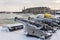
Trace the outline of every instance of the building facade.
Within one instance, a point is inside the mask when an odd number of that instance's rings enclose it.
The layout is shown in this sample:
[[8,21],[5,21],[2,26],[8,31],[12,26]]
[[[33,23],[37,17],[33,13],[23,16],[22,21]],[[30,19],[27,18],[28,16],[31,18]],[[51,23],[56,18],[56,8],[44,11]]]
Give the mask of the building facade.
[[36,14],[43,13],[50,13],[50,8],[46,7],[35,7],[33,8],[29,8],[22,10],[22,12],[27,13],[32,13]]

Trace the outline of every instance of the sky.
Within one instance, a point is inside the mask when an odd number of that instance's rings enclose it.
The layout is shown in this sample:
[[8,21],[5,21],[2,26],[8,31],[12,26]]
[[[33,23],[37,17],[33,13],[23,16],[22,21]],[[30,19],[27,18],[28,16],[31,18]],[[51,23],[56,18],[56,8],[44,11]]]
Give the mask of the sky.
[[36,7],[50,7],[52,9],[60,9],[60,0],[0,0],[0,11],[20,11],[24,9],[24,7],[25,5],[25,8]]

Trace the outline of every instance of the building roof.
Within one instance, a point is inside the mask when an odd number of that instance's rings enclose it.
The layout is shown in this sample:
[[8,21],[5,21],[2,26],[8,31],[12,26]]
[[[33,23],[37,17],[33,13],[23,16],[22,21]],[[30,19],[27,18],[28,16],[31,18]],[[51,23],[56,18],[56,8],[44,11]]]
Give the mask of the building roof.
[[25,10],[34,9],[51,9],[47,7],[31,7],[33,8],[28,8]]

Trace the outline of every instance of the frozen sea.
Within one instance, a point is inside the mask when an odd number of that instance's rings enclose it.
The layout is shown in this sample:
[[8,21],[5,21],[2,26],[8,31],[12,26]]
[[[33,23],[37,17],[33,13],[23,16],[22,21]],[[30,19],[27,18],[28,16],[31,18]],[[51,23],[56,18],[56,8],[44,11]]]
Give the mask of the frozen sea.
[[[14,13],[6,14],[2,13],[1,15],[0,13],[0,26],[6,25],[9,24],[13,24],[18,22],[14,22],[14,19],[12,18],[16,18],[15,17],[27,19],[30,15],[33,17],[36,15],[30,14],[12,14]],[[8,20],[9,18],[10,20]],[[11,19],[12,19],[13,20],[11,20]]]
[[[41,39],[33,37],[27,37],[25,34],[24,29],[16,31],[10,32],[5,32],[1,30],[4,28],[0,28],[0,40],[41,40]],[[2,20],[7,19],[10,19],[16,17],[25,18],[26,19],[30,16],[35,17],[35,15],[31,14],[14,14],[10,13],[12,14],[0,14],[0,19],[4,19]],[[59,30],[55,33],[54,33],[50,40],[60,40],[60,30]],[[60,16],[60,15],[55,15],[56,17]],[[4,21],[2,21],[2,22],[3,22]]]

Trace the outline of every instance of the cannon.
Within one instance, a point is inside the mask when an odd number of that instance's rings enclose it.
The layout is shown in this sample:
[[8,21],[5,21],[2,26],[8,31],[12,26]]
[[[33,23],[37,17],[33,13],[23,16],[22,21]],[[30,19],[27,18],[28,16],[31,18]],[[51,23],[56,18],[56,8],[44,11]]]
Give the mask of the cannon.
[[51,32],[47,32],[51,30],[52,31],[53,31],[52,27],[51,27],[48,25],[44,23],[40,22],[41,23],[37,23],[34,21],[26,20],[21,18],[17,18],[13,20],[23,23],[24,23],[25,27],[25,33],[26,31],[27,35],[31,35],[36,36],[43,39],[46,39],[51,37],[53,33]]
[[41,22],[49,25],[50,26],[55,28],[56,26],[57,29],[60,28],[60,21],[55,18],[50,18],[52,19],[46,18],[30,18],[30,21],[35,21],[36,23],[40,23]]

